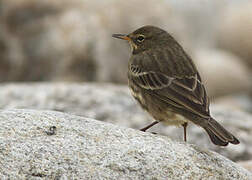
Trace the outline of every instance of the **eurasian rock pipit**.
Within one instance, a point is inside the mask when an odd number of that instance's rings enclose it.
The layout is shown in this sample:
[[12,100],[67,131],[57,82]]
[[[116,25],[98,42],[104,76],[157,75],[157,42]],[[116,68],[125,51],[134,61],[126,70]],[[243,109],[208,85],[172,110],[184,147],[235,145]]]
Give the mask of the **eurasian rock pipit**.
[[201,80],[201,78],[192,60],[174,38],[167,32],[157,27],[151,26],[144,26],[127,35],[121,34],[113,34],[113,37],[126,40],[129,42],[132,51],[132,55],[129,61],[128,68],[128,80],[130,89],[134,97],[146,111],[150,113],[156,121],[141,130],[144,131],[151,127],[159,122],[163,122],[168,125],[182,125],[184,128],[184,139],[186,142],[186,129],[188,122],[192,122],[200,126],[205,129],[213,143],[217,145],[224,146],[228,145],[228,143],[239,144],[239,140],[225,129],[215,120],[211,117],[209,109],[209,99],[207,96],[205,88]]

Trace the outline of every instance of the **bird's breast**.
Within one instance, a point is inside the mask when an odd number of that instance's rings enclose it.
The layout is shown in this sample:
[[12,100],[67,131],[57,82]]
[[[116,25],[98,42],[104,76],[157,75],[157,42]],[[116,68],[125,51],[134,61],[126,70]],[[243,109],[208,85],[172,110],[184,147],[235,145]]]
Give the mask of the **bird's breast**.
[[144,110],[148,111],[148,107],[144,98],[143,97],[143,93],[142,93],[140,88],[138,86],[134,85],[134,84],[129,78],[128,83],[131,94],[138,102]]
[[167,125],[180,125],[188,121],[188,120],[181,115],[180,115],[176,113],[170,108],[165,104],[158,99],[157,99],[153,96],[150,94],[146,92],[140,87],[133,83],[135,82],[129,77],[128,82],[129,88],[131,92],[131,95],[136,99],[143,109],[149,113],[153,118],[166,124]]

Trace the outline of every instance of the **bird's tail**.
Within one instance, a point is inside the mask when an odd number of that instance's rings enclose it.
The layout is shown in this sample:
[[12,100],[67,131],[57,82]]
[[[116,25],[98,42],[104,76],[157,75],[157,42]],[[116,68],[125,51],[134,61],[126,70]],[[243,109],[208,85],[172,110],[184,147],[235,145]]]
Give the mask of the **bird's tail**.
[[208,134],[212,142],[217,145],[222,146],[226,146],[229,144],[227,143],[238,144],[240,143],[238,139],[224,128],[215,120],[212,118],[208,121],[208,125],[204,127],[204,128]]

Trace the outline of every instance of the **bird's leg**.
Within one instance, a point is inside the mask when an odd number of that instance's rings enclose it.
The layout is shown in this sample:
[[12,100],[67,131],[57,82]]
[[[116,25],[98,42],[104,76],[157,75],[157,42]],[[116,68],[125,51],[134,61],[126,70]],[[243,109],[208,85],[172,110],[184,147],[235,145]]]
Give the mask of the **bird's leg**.
[[182,125],[184,129],[184,141],[186,142],[187,141],[186,134],[186,130],[188,123],[186,122],[183,124]]
[[145,131],[153,126],[158,123],[160,122],[158,121],[154,121],[154,122],[147,126],[139,130],[144,132],[145,132]]

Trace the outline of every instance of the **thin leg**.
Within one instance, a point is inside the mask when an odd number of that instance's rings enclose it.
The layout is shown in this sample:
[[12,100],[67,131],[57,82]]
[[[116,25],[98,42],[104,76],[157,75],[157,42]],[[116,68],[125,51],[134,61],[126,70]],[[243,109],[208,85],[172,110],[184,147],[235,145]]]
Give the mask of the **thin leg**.
[[158,121],[154,121],[154,122],[147,126],[139,130],[144,132],[145,132],[145,131],[153,126],[158,123],[160,123]]
[[186,130],[188,123],[187,122],[181,125],[184,127],[184,140],[186,143],[187,139],[186,134]]

